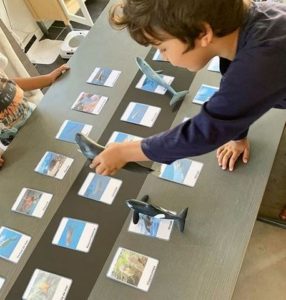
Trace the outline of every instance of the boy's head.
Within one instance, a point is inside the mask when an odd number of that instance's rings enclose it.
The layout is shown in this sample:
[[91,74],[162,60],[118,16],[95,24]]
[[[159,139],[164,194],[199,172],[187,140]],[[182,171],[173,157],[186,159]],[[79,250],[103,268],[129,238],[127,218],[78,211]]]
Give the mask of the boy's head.
[[[163,52],[160,46],[161,43],[173,39],[179,40],[184,46],[183,53],[195,48],[197,39],[203,36],[207,33],[208,27],[214,37],[223,37],[233,32],[242,26],[247,10],[247,6],[243,0],[124,0],[119,4],[114,6],[110,12],[110,22],[113,27],[121,29],[127,28],[132,38],[142,45],[151,45],[156,46]],[[171,61],[171,63],[181,66],[185,65],[176,64]]]

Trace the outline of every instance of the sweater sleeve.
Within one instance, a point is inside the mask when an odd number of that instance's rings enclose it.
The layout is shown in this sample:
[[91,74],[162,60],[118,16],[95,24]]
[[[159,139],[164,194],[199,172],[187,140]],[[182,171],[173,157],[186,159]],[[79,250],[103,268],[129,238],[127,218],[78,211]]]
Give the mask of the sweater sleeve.
[[180,158],[195,156],[210,152],[230,140],[237,139],[248,131],[249,126],[274,106],[281,103],[286,109],[286,65],[285,52],[278,48],[273,50],[273,48],[266,45],[259,48],[255,47],[241,50],[229,67],[221,83],[219,91],[206,103],[202,107],[201,112],[192,119],[162,133],[143,139],[141,145],[143,153],[151,160],[163,163],[171,163]]

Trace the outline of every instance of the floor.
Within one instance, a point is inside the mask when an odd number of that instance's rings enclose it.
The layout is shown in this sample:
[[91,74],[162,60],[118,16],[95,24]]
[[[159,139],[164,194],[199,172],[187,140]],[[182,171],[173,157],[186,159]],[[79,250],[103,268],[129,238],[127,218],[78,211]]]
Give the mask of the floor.
[[[232,300],[267,300],[271,299],[280,300],[286,300],[286,295],[285,281],[286,275],[286,230],[282,229],[266,224],[260,222],[256,222],[237,283]],[[266,189],[260,212],[263,216],[277,217],[281,209],[286,203],[286,130],[285,130],[276,158],[268,185]],[[95,21],[109,0],[87,0],[86,4],[93,20]],[[55,22],[49,30],[49,38],[54,39],[63,40],[69,31],[62,22]],[[52,65],[36,65],[36,68],[40,74],[46,74],[58,66],[67,61],[59,57]],[[74,23],[72,25],[74,29],[89,29],[85,26]]]

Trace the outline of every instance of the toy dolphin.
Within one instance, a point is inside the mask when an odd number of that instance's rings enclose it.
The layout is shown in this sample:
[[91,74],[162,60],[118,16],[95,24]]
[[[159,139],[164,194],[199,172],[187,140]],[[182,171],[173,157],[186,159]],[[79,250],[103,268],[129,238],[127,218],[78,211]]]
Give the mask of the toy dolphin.
[[178,215],[170,211],[158,206],[150,204],[147,203],[148,197],[148,195],[145,195],[141,200],[131,199],[126,201],[128,207],[134,210],[133,215],[133,224],[137,224],[139,220],[139,213],[144,214],[151,217],[161,219],[171,219],[177,221],[179,226],[180,231],[183,232],[184,230],[185,224],[185,220],[188,212],[188,208],[183,209]]
[[[75,140],[79,146],[84,156],[89,159],[93,161],[94,157],[101,153],[106,148],[103,146],[98,144],[88,137],[80,133],[76,133]],[[129,171],[141,173],[148,174],[154,171],[152,168],[149,168],[139,164],[135,162],[128,162],[123,168]]]
[[146,76],[148,78],[154,81],[161,86],[165,88],[173,95],[171,100],[170,101],[170,106],[174,105],[178,102],[182,101],[186,95],[190,91],[185,90],[185,91],[176,92],[171,86],[172,85],[167,84],[159,74],[151,68],[151,66],[143,59],[137,56],[136,61],[136,62],[139,68]]

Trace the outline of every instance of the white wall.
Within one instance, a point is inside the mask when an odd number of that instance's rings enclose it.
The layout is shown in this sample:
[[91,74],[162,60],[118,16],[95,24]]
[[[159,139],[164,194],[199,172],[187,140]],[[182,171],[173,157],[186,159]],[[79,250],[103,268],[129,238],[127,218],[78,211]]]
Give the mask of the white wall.
[[42,33],[36,22],[33,18],[25,4],[24,0],[0,0],[0,18],[2,19],[6,26],[12,33],[19,45],[23,48],[25,47],[35,33],[37,38],[41,38],[43,34]]

